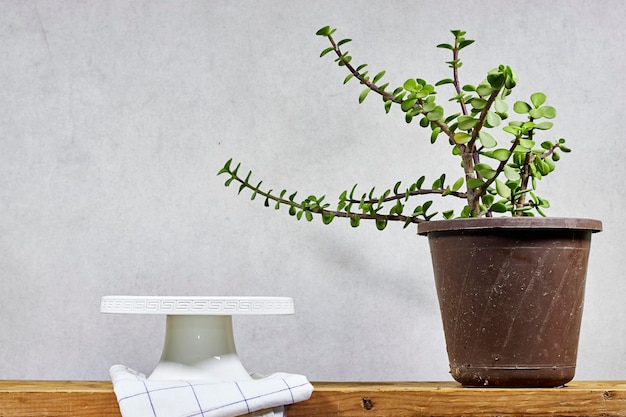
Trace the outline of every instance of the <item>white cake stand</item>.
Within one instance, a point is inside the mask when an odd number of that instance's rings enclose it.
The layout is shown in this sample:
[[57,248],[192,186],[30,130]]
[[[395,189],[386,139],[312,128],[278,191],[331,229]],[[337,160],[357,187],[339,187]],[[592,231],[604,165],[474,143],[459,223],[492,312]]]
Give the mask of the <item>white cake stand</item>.
[[159,363],[148,379],[163,380],[181,379],[190,380],[240,381],[251,378],[238,358],[233,335],[232,315],[261,315],[294,314],[293,299],[286,297],[195,297],[181,296],[104,296],[101,301],[101,312],[119,314],[157,314],[166,315],[166,330],[163,350]]

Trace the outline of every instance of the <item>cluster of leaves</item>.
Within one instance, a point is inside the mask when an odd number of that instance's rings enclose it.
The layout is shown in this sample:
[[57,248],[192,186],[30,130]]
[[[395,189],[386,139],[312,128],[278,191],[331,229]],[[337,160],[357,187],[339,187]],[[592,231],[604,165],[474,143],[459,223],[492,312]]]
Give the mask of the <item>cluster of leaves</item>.
[[[475,42],[465,38],[465,31],[453,30],[454,42],[441,44],[436,47],[451,51],[452,59],[446,62],[452,71],[452,77],[440,80],[433,85],[420,78],[409,79],[395,89],[390,89],[388,82],[382,82],[387,72],[379,71],[371,77],[366,63],[353,67],[351,53],[341,50],[351,39],[334,40],[335,29],[327,26],[318,31],[317,35],[327,38],[331,45],[321,52],[321,57],[333,54],[337,64],[348,71],[343,84],[355,79],[364,86],[358,98],[360,104],[373,92],[382,98],[385,112],[389,113],[394,106],[399,107],[407,124],[417,120],[420,126],[430,130],[430,142],[435,143],[441,136],[445,137],[452,148],[452,153],[460,158],[463,174],[451,184],[446,184],[446,174],[441,174],[429,188],[424,188],[425,176],[405,188],[399,183],[377,196],[374,189],[358,197],[355,186],[340,195],[335,209],[324,198],[312,195],[301,201],[296,201],[297,193],[288,194],[286,190],[274,195],[273,190],[263,191],[260,183],[250,183],[251,171],[244,178],[238,175],[240,164],[233,168],[230,159],[218,173],[230,175],[225,185],[238,182],[240,194],[244,189],[252,190],[252,200],[258,195],[264,196],[266,207],[273,202],[276,209],[283,205],[288,206],[291,215],[311,221],[314,214],[319,214],[326,225],[336,217],[348,217],[352,226],[359,226],[361,219],[373,219],[380,230],[384,229],[389,221],[401,221],[406,225],[432,219],[437,213],[428,211],[434,201],[426,200],[412,210],[404,211],[411,197],[435,194],[466,199],[466,205],[457,216],[452,209],[441,212],[442,218],[491,216],[495,213],[509,212],[513,216],[538,214],[545,215],[543,209],[549,207],[548,201],[538,196],[535,191],[538,180],[552,172],[562,152],[569,152],[564,139],[537,141],[536,134],[552,128],[556,110],[545,104],[546,96],[539,92],[531,95],[529,102],[517,101],[513,104],[513,111],[524,119],[511,121],[502,126],[509,117],[506,99],[517,84],[517,76],[509,66],[502,65],[488,72],[484,80],[476,85],[460,83],[459,70],[462,65],[458,52]],[[453,91],[449,101],[456,103],[458,111],[449,115],[438,100],[436,88],[446,85],[451,86]],[[501,136],[506,136],[506,145],[501,145]]]

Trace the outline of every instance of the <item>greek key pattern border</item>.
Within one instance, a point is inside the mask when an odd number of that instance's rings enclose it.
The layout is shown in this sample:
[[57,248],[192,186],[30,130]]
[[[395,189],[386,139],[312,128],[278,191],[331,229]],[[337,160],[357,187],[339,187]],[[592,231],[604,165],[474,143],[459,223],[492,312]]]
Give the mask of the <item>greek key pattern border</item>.
[[166,297],[104,296],[101,301],[101,313],[139,314],[206,315],[279,314],[294,314],[294,308],[293,299],[285,297]]

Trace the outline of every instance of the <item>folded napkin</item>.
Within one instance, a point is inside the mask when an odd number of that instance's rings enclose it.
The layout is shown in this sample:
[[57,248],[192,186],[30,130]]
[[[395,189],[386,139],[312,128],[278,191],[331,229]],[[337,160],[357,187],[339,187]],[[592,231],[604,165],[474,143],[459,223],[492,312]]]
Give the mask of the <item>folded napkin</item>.
[[115,365],[109,369],[122,417],[226,417],[246,415],[262,416],[282,415],[282,406],[308,399],[314,388],[303,375],[277,373],[258,379],[230,382],[170,380],[156,380],[148,379],[142,374],[122,365]]

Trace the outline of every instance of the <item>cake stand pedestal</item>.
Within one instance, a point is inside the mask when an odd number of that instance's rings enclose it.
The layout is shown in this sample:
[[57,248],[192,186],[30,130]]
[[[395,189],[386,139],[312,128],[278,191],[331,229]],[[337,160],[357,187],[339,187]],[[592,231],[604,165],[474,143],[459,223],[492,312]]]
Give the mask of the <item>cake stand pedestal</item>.
[[101,312],[119,314],[160,314],[166,316],[166,328],[164,345],[160,361],[148,379],[163,380],[181,379],[190,380],[238,381],[252,379],[238,358],[235,345],[232,324],[232,315],[261,315],[294,314],[293,299],[286,297],[196,297],[184,296],[180,297],[166,296],[104,296],[101,301]]

